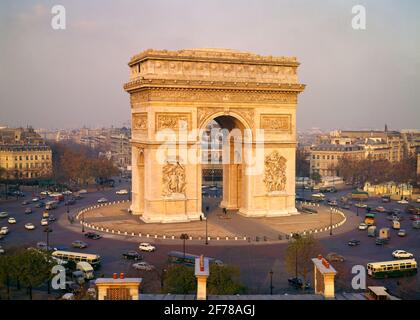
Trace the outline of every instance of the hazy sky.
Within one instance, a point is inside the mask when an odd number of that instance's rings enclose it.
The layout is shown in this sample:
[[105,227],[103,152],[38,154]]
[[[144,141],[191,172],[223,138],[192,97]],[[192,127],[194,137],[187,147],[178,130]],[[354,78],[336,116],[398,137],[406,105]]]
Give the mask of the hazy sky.
[[[128,61],[131,56],[147,48],[176,50],[186,48],[211,47],[239,49],[265,55],[293,55],[300,59],[299,80],[307,85],[307,89],[300,97],[298,108],[298,128],[382,128],[386,122],[391,129],[420,128],[420,0],[392,0],[306,0],[129,0],[113,1],[97,0],[11,1],[1,0],[0,5],[0,125],[46,127],[50,128],[90,126],[119,126],[130,119],[129,99],[122,86],[128,79]],[[367,30],[357,32],[351,28],[352,5],[363,4],[367,12]],[[51,7],[56,4],[64,5],[67,15],[67,29],[58,31],[51,28]]]

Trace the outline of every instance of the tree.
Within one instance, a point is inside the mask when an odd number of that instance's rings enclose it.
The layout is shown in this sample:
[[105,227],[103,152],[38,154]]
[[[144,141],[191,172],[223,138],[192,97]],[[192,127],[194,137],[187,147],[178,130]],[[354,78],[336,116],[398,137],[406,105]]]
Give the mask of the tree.
[[307,281],[307,277],[313,266],[311,259],[317,256],[320,251],[320,246],[318,242],[312,235],[308,235],[304,236],[296,235],[288,244],[286,251],[286,267],[289,273],[294,274],[297,278],[300,274],[303,278],[304,285]]
[[10,299],[10,291],[11,281],[13,274],[13,261],[14,257],[10,255],[3,255],[1,256],[0,257],[0,283],[6,287],[7,291],[7,299]]
[[318,171],[314,171],[311,175],[311,179],[317,184],[319,184],[322,180],[320,175]]
[[18,260],[22,267],[21,271],[22,273],[20,279],[23,285],[27,287],[30,300],[32,300],[32,289],[38,287],[46,281],[50,279],[51,275],[51,270],[53,265],[48,259],[47,255],[37,250],[22,250],[15,256]]
[[167,268],[163,283],[163,292],[167,293],[178,294],[190,294],[196,292],[196,279],[194,273],[194,269],[183,265],[172,265]]
[[297,176],[302,177],[308,177],[310,173],[310,164],[309,160],[305,157],[305,152],[302,150],[297,149],[296,154],[296,172]]
[[208,279],[208,293],[218,295],[226,295],[241,294],[245,292],[245,286],[242,285],[240,281],[240,271],[238,267],[222,265],[210,264],[210,275]]

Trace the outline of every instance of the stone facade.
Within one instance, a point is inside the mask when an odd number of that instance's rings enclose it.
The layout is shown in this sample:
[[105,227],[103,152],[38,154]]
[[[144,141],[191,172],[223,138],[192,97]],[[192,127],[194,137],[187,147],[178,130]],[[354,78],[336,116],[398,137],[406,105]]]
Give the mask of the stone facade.
[[[200,135],[193,130],[204,130],[211,120],[215,120],[224,128],[231,130],[236,129],[245,135],[246,130],[253,136],[247,143],[252,156],[256,156],[258,147],[264,146],[261,159],[254,162],[264,167],[264,159],[271,165],[271,159],[283,159],[281,167],[263,168],[257,173],[249,174],[256,164],[228,162],[223,164],[223,207],[236,210],[246,216],[275,216],[296,213],[295,200],[296,107],[298,94],[306,87],[299,83],[297,77],[298,60],[294,57],[270,57],[224,49],[192,49],[179,51],[149,50],[133,57],[129,63],[131,80],[123,86],[130,96],[132,119],[132,212],[146,222],[173,222],[198,220],[202,214],[201,204],[202,166],[200,161],[191,161],[192,155],[201,158]],[[161,145],[169,143],[175,146],[173,152],[166,152],[162,159]],[[233,159],[237,155],[229,141],[226,153]],[[257,132],[264,128],[264,138],[259,138]],[[168,130],[176,133],[168,138]]]

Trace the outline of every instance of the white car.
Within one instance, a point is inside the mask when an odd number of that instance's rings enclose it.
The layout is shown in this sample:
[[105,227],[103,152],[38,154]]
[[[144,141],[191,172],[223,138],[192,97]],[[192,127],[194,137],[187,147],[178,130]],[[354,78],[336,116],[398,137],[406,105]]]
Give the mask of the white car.
[[43,218],[41,221],[41,226],[48,226],[49,222],[49,220],[47,218]]
[[61,193],[64,195],[71,195],[72,193],[72,191],[67,190]]
[[87,190],[86,189],[82,189],[77,192],[80,194],[86,194],[87,192]]
[[16,224],[16,219],[14,217],[10,217],[8,220],[8,223],[11,224]]
[[7,218],[9,215],[7,212],[0,212],[0,218]]
[[6,235],[10,232],[9,231],[8,227],[1,227],[0,231],[0,235]]
[[367,206],[367,204],[361,203],[356,203],[355,206],[359,208],[366,208]]
[[97,200],[97,203],[104,203],[108,202],[108,199],[104,198],[101,198]]
[[26,223],[25,225],[25,229],[30,230],[34,230],[35,228],[35,226],[31,223]]
[[43,191],[39,193],[41,194],[39,195],[43,195],[46,196],[50,193],[47,191]]
[[128,194],[128,190],[126,189],[123,189],[116,191],[116,194],[121,195],[127,195]]
[[36,197],[32,199],[32,202],[38,202],[40,199],[37,197]]
[[414,256],[413,254],[403,250],[396,250],[392,252],[392,256],[395,258],[400,259],[409,259],[414,258]]
[[5,251],[2,247],[1,245],[0,248],[0,254],[4,254],[5,252]]
[[139,248],[140,251],[143,251],[152,252],[156,250],[156,248],[152,245],[148,243],[140,243]]
[[403,199],[398,201],[396,201],[400,204],[408,204],[409,202],[407,200]]
[[137,262],[139,263],[135,263],[131,266],[135,269],[138,270],[148,271],[152,271],[154,268],[154,266],[149,264],[150,263],[144,262]]
[[367,230],[368,229],[368,225],[364,223],[360,223],[358,227],[359,230]]

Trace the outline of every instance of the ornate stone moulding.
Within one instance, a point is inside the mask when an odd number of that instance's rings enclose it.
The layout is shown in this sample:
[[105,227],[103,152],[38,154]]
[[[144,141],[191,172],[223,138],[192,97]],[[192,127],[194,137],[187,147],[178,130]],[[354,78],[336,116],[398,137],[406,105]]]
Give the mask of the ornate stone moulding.
[[264,56],[256,54],[229,49],[208,49],[204,48],[202,49],[188,49],[175,51],[147,49],[139,54],[133,56],[128,64],[131,66],[146,59],[154,58],[155,59],[179,60],[208,61],[215,61],[239,63],[248,63],[290,66],[298,67],[299,63],[296,57],[274,56]]

